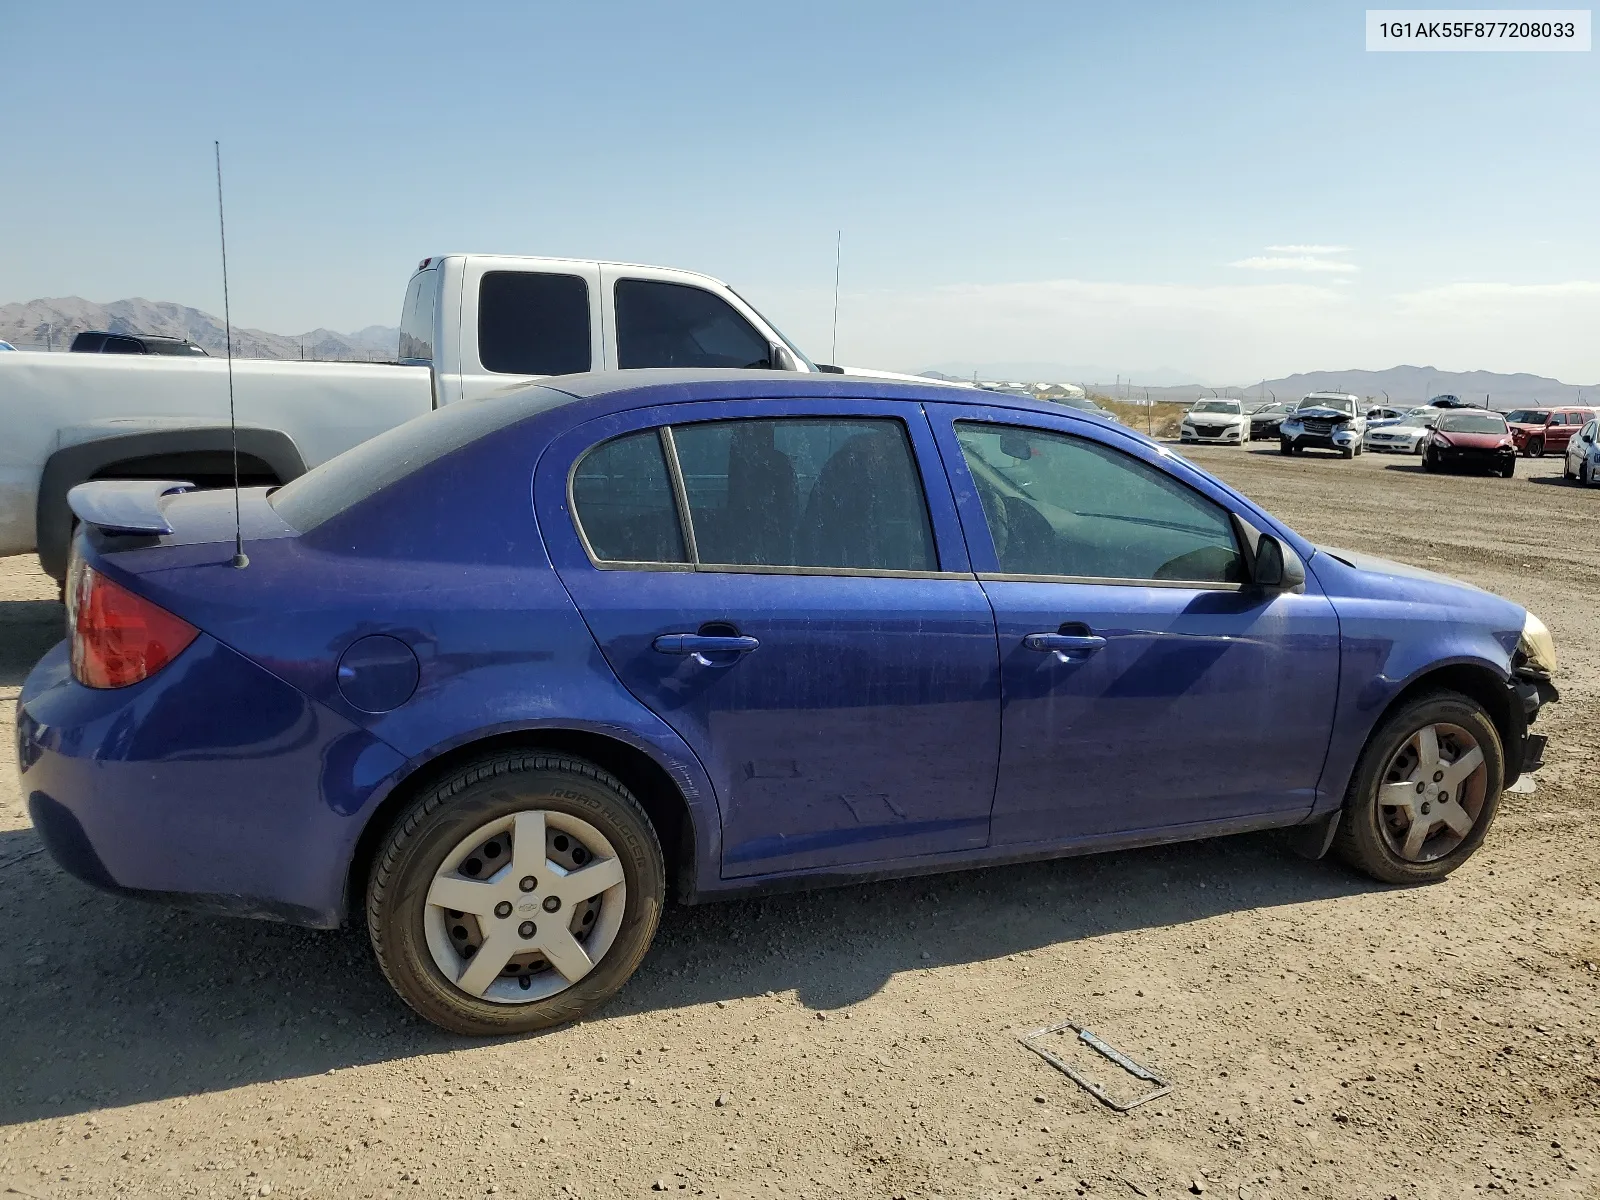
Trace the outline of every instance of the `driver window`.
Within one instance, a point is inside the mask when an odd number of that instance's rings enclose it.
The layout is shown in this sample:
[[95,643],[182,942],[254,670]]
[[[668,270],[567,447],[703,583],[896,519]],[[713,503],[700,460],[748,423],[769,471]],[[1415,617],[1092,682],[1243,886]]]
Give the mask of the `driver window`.
[[1228,512],[1154,467],[1091,441],[1040,429],[961,422],[956,425],[957,436],[980,497],[1002,573],[1129,581],[1189,582],[1206,585],[1244,582],[1245,572]]
[[662,367],[770,368],[772,350],[767,340],[725,300],[698,287],[653,280],[619,279],[614,286],[619,368],[626,369]]

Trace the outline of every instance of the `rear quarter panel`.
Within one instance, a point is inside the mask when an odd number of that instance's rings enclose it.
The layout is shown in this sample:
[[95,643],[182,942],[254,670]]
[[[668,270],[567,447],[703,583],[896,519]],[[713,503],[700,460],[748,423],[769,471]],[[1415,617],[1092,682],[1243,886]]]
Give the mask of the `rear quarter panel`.
[[[693,751],[619,684],[547,559],[532,512],[533,463],[546,439],[532,421],[479,441],[407,477],[307,534],[250,542],[248,569],[230,567],[231,543],[173,544],[109,556],[99,564],[111,575],[128,577],[142,593],[295,687],[316,705],[394,748],[404,763],[371,792],[350,826],[345,853],[353,852],[361,828],[395,787],[437,757],[465,744],[500,734],[543,729],[577,730],[611,736],[649,754],[674,779],[690,807],[700,863],[720,862],[720,830],[714,795]],[[419,663],[418,687],[409,700],[387,713],[364,712],[346,701],[337,682],[338,659],[354,641],[370,634],[389,634],[410,646]],[[203,496],[175,499],[166,511],[181,532],[185,507],[206,505]]]

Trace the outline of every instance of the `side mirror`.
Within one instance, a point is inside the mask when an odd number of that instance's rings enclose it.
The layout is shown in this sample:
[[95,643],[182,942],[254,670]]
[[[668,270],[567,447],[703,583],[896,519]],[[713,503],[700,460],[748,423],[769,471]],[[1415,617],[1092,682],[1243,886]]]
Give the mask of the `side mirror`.
[[1296,555],[1271,534],[1262,533],[1257,544],[1251,580],[1256,586],[1274,591],[1291,592],[1303,592],[1305,581],[1304,566]]
[[782,371],[797,371],[797,364],[793,356],[787,348],[777,343],[772,343],[769,352],[769,361],[772,369]]

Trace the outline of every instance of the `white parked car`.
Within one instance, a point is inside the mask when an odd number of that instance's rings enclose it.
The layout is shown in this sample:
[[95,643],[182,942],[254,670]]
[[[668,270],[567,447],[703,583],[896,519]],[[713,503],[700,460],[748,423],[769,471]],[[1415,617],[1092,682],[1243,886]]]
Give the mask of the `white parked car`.
[[1185,442],[1214,442],[1243,445],[1249,442],[1250,420],[1240,401],[1229,399],[1209,399],[1196,402],[1183,417],[1180,427],[1180,441]]
[[1591,419],[1569,440],[1566,448],[1562,476],[1567,480],[1576,479],[1580,484],[1589,485],[1600,479],[1600,420]]
[[1280,453],[1287,455],[1311,448],[1336,450],[1348,459],[1362,452],[1366,423],[1362,399],[1352,394],[1329,392],[1312,392],[1302,398],[1293,414],[1282,422],[1279,429]]
[[1363,446],[1366,450],[1412,454],[1420,454],[1422,443],[1443,412],[1448,410],[1424,408],[1416,410],[1397,421],[1384,423],[1376,427],[1369,424],[1363,437]]

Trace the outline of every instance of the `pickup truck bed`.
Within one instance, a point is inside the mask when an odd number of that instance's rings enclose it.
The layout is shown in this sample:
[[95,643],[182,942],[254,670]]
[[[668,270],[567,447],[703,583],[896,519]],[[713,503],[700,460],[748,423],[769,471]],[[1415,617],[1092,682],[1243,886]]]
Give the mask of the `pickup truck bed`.
[[[230,472],[227,364],[221,359],[21,353],[0,356],[0,557],[38,550],[43,568],[60,579],[72,522],[65,500],[70,487],[93,478],[177,478],[212,487],[225,483]],[[235,359],[233,366],[242,478],[247,483],[280,483],[433,406],[432,377],[426,366]]]

